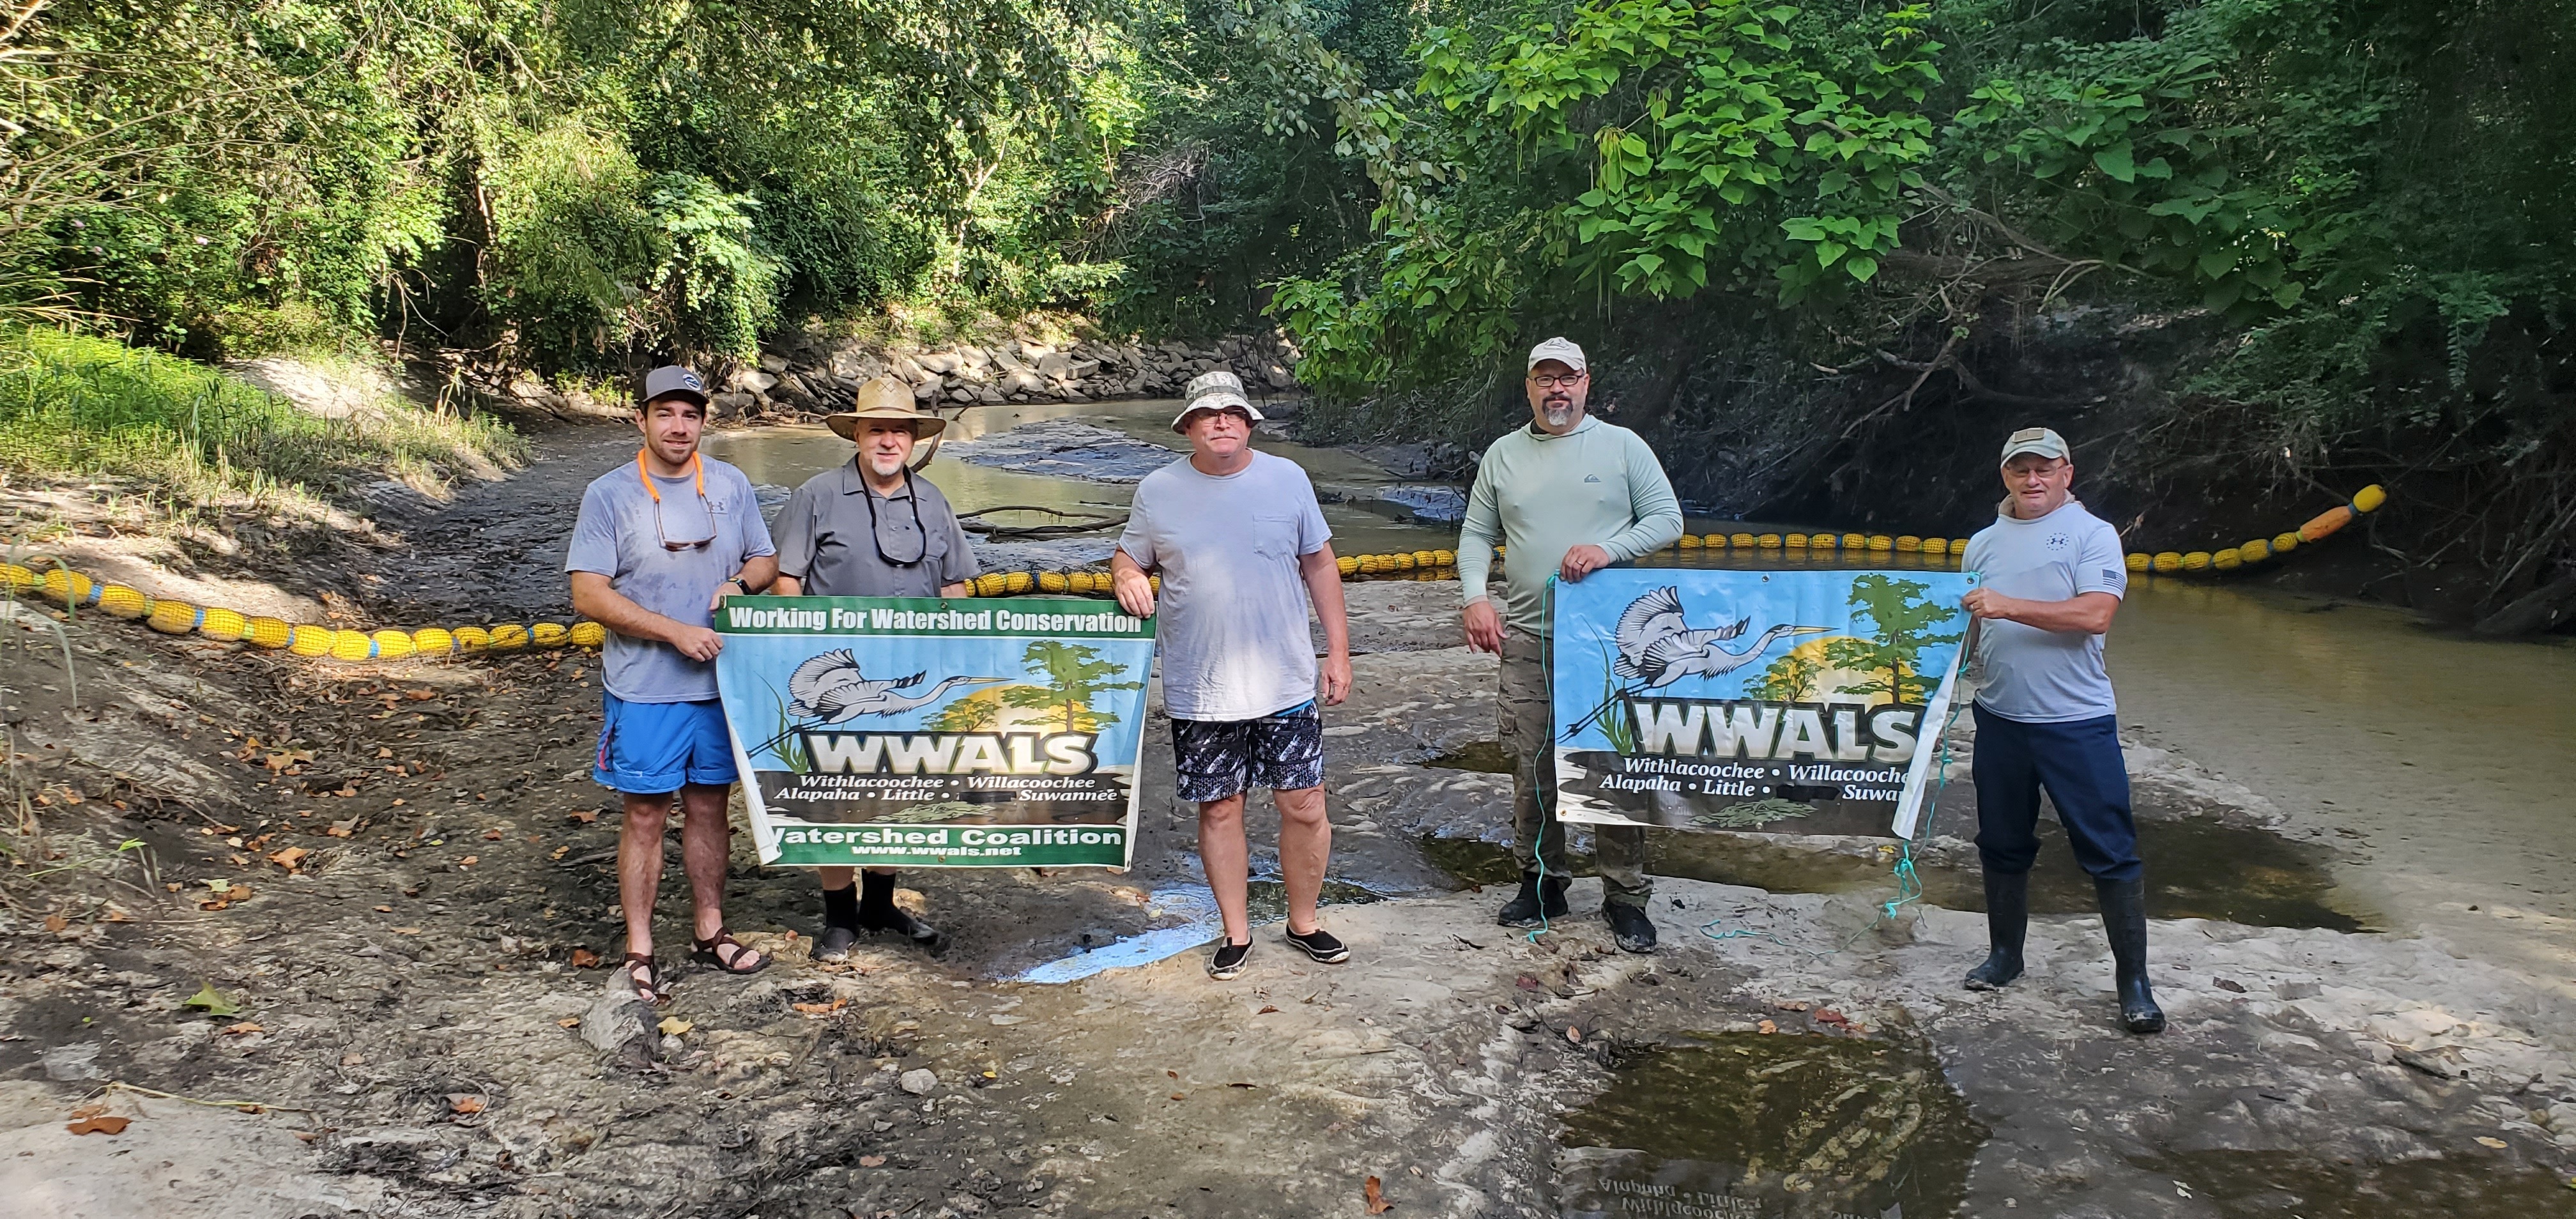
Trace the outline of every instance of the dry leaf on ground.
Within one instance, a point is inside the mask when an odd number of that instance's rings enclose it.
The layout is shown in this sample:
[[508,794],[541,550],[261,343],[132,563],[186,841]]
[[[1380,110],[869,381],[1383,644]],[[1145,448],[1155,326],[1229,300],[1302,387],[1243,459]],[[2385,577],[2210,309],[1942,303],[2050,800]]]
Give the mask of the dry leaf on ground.
[[61,933],[70,926],[68,918],[60,914],[50,914],[44,917],[43,925],[48,933]]
[[1381,1179],[1373,1175],[1366,1178],[1364,1185],[1364,1201],[1367,1214],[1374,1215],[1382,1214],[1393,1207],[1393,1203],[1383,1197]]
[[597,810],[577,810],[566,814],[567,818],[576,822],[587,824],[596,822],[600,814]]
[[225,1035],[237,1036],[255,1033],[263,1033],[267,1030],[254,1022],[244,1021],[225,1027],[220,1031]]
[[460,1093],[448,1095],[452,1112],[462,1115],[469,1115],[483,1112],[486,1106],[485,1101],[479,1096],[473,1094]]
[[665,1016],[656,1026],[663,1034],[676,1036],[687,1033],[694,1027],[693,1023],[674,1016]]
[[860,1167],[870,1168],[879,1167],[885,1164],[887,1157],[883,1155],[864,1155],[859,1158]]
[[578,968],[591,968],[597,966],[600,962],[599,956],[586,948],[574,948],[570,957],[571,964]]
[[298,847],[288,847],[267,857],[269,861],[292,871],[303,858],[310,854],[306,849]]
[[122,1134],[130,1123],[130,1119],[121,1116],[107,1115],[98,1115],[69,1123],[67,1129],[76,1136],[97,1133],[112,1135]]

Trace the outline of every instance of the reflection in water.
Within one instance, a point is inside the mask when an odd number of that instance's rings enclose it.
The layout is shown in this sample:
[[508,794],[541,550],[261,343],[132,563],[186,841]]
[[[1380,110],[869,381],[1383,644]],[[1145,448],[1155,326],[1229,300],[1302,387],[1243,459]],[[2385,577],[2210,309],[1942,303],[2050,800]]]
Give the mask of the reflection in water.
[[[2361,931],[2378,921],[2337,891],[2326,851],[2260,830],[2187,819],[2139,822],[2141,853],[2148,862],[2148,910],[2155,918],[2204,918],[2253,925]],[[1650,873],[1786,893],[1894,892],[1892,854],[1778,835],[1649,829]],[[2098,903],[2090,878],[2075,864],[2053,819],[2040,820],[2043,847],[2030,887],[2031,910],[2041,914],[2092,915]],[[1504,846],[1472,839],[1425,837],[1424,856],[1461,885],[1513,885],[1519,880],[1518,866]],[[1927,902],[1966,912],[1983,910],[1981,877],[1974,866],[1955,867],[1917,860]],[[1590,856],[1577,855],[1574,875],[1595,874]],[[1472,745],[1426,764],[1442,765],[1477,748]]]
[[[1372,501],[1372,491],[1399,483],[1382,466],[1338,449],[1318,449],[1256,435],[1255,448],[1299,463],[1327,499],[1345,499],[1323,507],[1338,554],[1379,553],[1454,546],[1456,531],[1414,525],[1405,509]],[[961,461],[944,449],[921,473],[939,486],[961,513],[1002,505],[1027,505],[1064,510],[1127,509],[1134,485],[1098,483],[1020,473]],[[1175,459],[1188,450],[1186,441],[1168,429],[1177,401],[1151,400],[1098,403],[1018,403],[970,407],[946,429],[945,440],[966,440],[1047,419],[1072,419],[1118,430],[1134,438],[1172,449]],[[784,426],[718,433],[706,439],[707,453],[742,468],[754,483],[793,487],[815,474],[851,460],[855,446],[819,426]],[[1103,547],[1116,536],[1113,532],[1099,535]]]
[[2223,1219],[2267,1219],[2294,1215],[2306,1219],[2385,1219],[2438,1215],[2453,1219],[2576,1219],[2576,1193],[2539,1167],[2514,1168],[2504,1157],[2444,1157],[2361,1165],[2325,1161],[2295,1152],[2203,1150],[2132,1160],[2139,1168],[2169,1177],[2204,1200]]
[[2510,905],[2576,918],[2576,893],[2564,881],[2575,864],[2576,749],[2576,646],[2477,640],[2427,627],[2396,611],[2304,601],[2240,588],[2157,579],[2139,581],[2113,630],[2109,656],[2124,715],[2161,743],[2294,811],[2313,814],[2363,836],[2378,854],[2369,869],[2389,892],[2372,896],[2405,923],[2449,921],[2452,929],[2494,935],[2494,919],[2460,913],[2463,907]]
[[1743,1033],[1708,1036],[1702,1044],[1652,1051],[1619,1070],[1601,1097],[1567,1115],[1554,1188],[1561,1216],[1702,1215],[1726,1219],[1828,1219],[1833,1216],[1940,1216],[1954,1213],[1964,1199],[1969,1165],[1987,1135],[1924,1045],[1832,1036]]

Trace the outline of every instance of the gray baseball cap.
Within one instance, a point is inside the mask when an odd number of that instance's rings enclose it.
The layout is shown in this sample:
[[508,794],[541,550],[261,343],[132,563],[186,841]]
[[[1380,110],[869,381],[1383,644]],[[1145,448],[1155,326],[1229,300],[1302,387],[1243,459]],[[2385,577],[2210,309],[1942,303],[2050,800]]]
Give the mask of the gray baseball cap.
[[654,369],[645,376],[638,401],[639,407],[667,397],[684,398],[704,407],[710,402],[704,381],[697,372],[684,366],[667,365]]
[[1558,361],[1577,373],[1585,372],[1588,366],[1583,348],[1564,337],[1553,337],[1534,346],[1529,353],[1527,368],[1534,370],[1538,364],[1550,360]]
[[2053,430],[2045,427],[2023,429],[2012,433],[2005,443],[2000,461],[2008,462],[2021,454],[2034,454],[2055,459],[2068,459],[2071,451],[2064,438]]

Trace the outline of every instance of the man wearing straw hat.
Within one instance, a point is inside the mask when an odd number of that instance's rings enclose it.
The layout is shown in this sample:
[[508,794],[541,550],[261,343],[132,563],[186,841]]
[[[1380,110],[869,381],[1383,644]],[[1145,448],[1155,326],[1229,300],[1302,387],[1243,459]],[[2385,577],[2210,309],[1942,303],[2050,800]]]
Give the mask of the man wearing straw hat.
[[[951,506],[939,489],[910,469],[917,442],[943,431],[946,421],[916,409],[910,389],[893,377],[880,377],[859,388],[852,409],[826,416],[827,427],[857,444],[853,461],[810,478],[792,494],[778,516],[778,595],[926,598],[960,596],[978,572],[977,560]],[[940,932],[895,906],[896,872],[872,867],[859,880],[850,867],[816,869],[823,888],[825,927],[813,951],[817,961],[843,961],[862,930],[892,931],[937,954],[946,944]]]
[[[1567,914],[1568,862],[1564,827],[1552,818],[1554,716],[1548,694],[1548,582],[1555,577],[1572,583],[1601,568],[1653,552],[1674,541],[1685,526],[1679,503],[1655,454],[1636,433],[1587,416],[1588,366],[1582,348],[1562,337],[1543,341],[1529,352],[1526,389],[1532,420],[1491,443],[1480,460],[1456,554],[1464,596],[1463,625],[1471,649],[1500,653],[1500,740],[1516,757],[1513,806],[1514,853],[1524,872],[1518,894],[1497,913],[1502,926],[1529,926]],[[1621,950],[1653,952],[1658,936],[1644,909],[1652,888],[1645,874],[1645,833],[1641,827],[1601,825],[1593,833],[1604,893],[1603,914]],[[1498,543],[1507,547],[1503,607],[1498,611],[1486,585]]]
[[[1148,569],[1163,573],[1158,634],[1164,706],[1171,719],[1178,797],[1198,804],[1200,857],[1221,917],[1224,937],[1207,964],[1208,976],[1221,981],[1240,976],[1252,947],[1248,907],[1248,847],[1242,821],[1249,789],[1270,787],[1280,820],[1279,865],[1288,905],[1284,943],[1327,965],[1348,961],[1349,949],[1319,923],[1317,907],[1332,838],[1324,794],[1321,707],[1344,701],[1352,680],[1343,590],[1327,527],[1309,479],[1297,464],[1250,448],[1251,427],[1261,419],[1233,373],[1212,371],[1194,379],[1172,427],[1190,439],[1192,453],[1142,479],[1112,562],[1115,597],[1131,615],[1152,616],[1159,607]],[[1310,598],[1325,635],[1327,656],[1317,664],[1307,613]]]
[[693,897],[695,960],[733,974],[757,973],[770,960],[726,931],[721,907],[730,841],[727,804],[738,771],[720,706],[713,662],[723,643],[711,624],[721,598],[769,585],[778,565],[750,481],[737,468],[698,454],[709,399],[702,378],[686,367],[664,366],[647,374],[638,400],[643,444],[635,459],[593,481],[585,490],[566,559],[574,610],[607,628],[602,668],[604,720],[593,777],[624,796],[617,868],[629,950],[623,967],[638,1000],[658,1003],[664,996],[650,927],[662,866],[665,825],[675,799],[684,808],[683,860]]

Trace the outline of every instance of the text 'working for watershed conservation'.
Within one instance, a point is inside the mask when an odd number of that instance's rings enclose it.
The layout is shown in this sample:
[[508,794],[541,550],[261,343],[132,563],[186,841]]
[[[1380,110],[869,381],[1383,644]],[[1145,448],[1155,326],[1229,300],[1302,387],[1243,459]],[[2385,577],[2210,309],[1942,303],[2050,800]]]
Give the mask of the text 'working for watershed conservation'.
[[1153,643],[1152,624],[1099,601],[1018,599],[1008,606],[925,599],[738,597],[727,599],[715,622],[726,642],[716,661],[722,702],[763,863],[796,866],[1127,866],[1133,841],[1138,761]]

